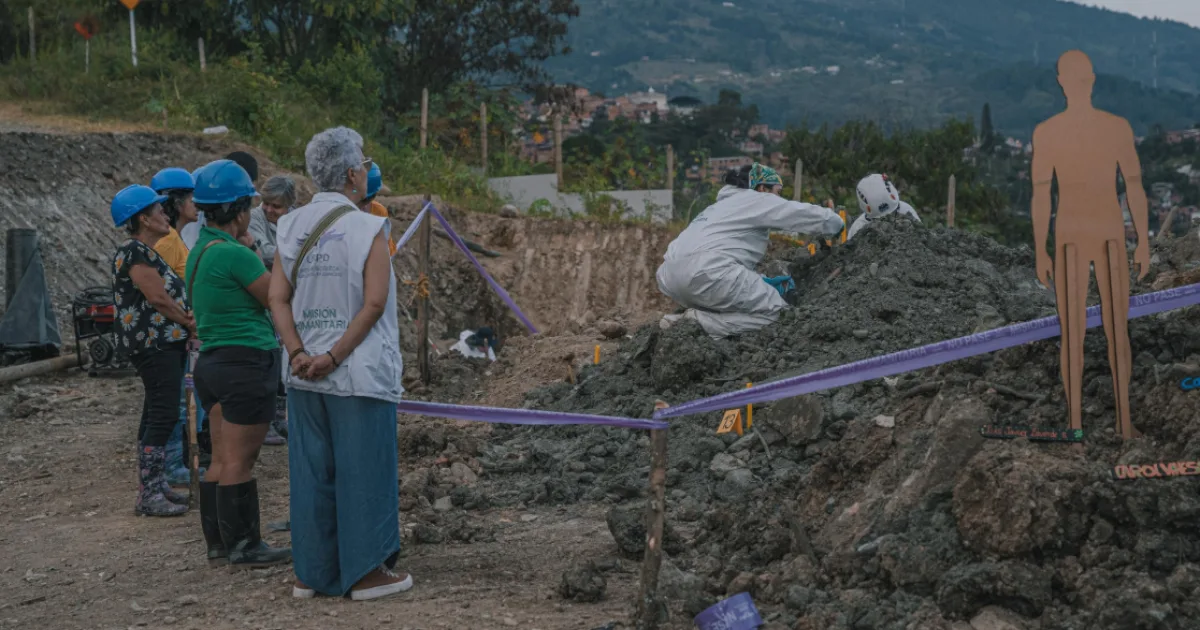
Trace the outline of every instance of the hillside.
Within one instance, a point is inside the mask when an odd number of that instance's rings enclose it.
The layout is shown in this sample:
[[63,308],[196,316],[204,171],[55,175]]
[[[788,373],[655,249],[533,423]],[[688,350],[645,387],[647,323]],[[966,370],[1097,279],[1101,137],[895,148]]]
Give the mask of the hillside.
[[[656,87],[671,94],[712,98],[719,88],[736,88],[761,107],[766,120],[773,123],[838,122],[866,116],[895,126],[927,125],[953,115],[977,117],[984,102],[991,101],[998,130],[1027,136],[1035,124],[1062,106],[1053,75],[1053,61],[1066,49],[1081,48],[1090,54],[1101,76],[1097,91],[1097,104],[1130,117],[1140,133],[1157,121],[1169,127],[1192,126],[1200,116],[1200,64],[1192,52],[1200,48],[1200,30],[1179,23],[1149,20],[1054,0],[763,0],[646,0],[633,3],[629,0],[579,0],[582,15],[571,22],[568,38],[574,53],[548,63],[557,78],[608,93]],[[1158,49],[1158,90],[1153,89],[1153,50]]]

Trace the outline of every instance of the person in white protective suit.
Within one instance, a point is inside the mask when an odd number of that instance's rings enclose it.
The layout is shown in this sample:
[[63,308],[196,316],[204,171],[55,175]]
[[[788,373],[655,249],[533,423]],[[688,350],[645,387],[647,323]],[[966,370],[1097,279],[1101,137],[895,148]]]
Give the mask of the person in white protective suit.
[[857,185],[856,192],[860,209],[862,213],[853,223],[847,235],[847,241],[854,238],[857,233],[872,221],[896,212],[920,222],[919,217],[912,206],[900,200],[898,191],[886,175],[878,174],[871,174],[861,180]]
[[496,342],[494,334],[490,328],[484,327],[476,331],[468,330],[461,331],[459,341],[449,349],[455,351],[467,357],[474,358],[486,358],[493,362],[497,359],[494,350]]
[[726,185],[719,191],[716,202],[704,210],[669,246],[656,275],[659,288],[666,295],[688,309],[683,315],[666,315],[661,325],[666,328],[681,318],[694,318],[712,338],[720,338],[755,330],[775,322],[787,304],[782,295],[794,284],[789,277],[766,278],[754,270],[767,250],[769,232],[773,230],[818,235],[835,235],[845,227],[842,219],[830,209],[811,204],[787,200],[781,197],[782,181],[775,170],[756,163],[750,169],[742,186]]

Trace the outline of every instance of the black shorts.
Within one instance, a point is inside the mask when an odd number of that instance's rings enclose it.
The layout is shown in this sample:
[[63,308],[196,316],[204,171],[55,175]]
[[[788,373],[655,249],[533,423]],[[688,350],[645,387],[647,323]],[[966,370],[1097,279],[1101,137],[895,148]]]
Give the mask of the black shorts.
[[196,391],[203,409],[209,413],[214,405],[221,404],[224,421],[239,425],[255,425],[268,423],[274,419],[276,412],[276,399],[281,377],[281,355],[279,350],[268,351],[240,346],[229,346],[202,352],[196,364],[194,378]]

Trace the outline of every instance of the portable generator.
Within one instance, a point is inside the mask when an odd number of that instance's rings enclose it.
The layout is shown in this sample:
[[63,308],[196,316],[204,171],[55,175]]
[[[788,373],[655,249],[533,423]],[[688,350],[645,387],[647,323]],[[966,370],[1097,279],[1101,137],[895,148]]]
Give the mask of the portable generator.
[[115,328],[117,324],[116,308],[111,287],[100,286],[84,289],[75,296],[72,302],[72,312],[76,354],[82,366],[83,340],[93,339],[88,345],[87,352],[90,359],[88,370],[89,376],[96,376],[99,369],[123,369],[129,367],[128,361],[117,355]]

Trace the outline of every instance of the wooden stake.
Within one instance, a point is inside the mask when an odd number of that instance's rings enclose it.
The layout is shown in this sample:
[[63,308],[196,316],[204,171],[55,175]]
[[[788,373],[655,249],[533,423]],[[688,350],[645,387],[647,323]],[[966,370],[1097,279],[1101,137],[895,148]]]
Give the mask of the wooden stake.
[[[423,285],[428,287],[428,281],[422,284],[421,280],[429,277],[430,267],[431,230],[432,218],[427,214],[419,229],[419,237],[418,248],[419,260],[418,291],[417,296],[418,302],[418,363],[420,375],[422,382],[427,385],[431,385],[431,369],[429,359],[429,311],[428,298],[421,289]],[[425,195],[425,201],[430,202],[430,195]]]
[[198,48],[200,67],[201,71],[204,72],[206,71],[206,60],[204,40],[203,38],[198,38]]
[[600,362],[601,349],[600,345],[596,345],[594,349],[594,359],[593,364],[597,366]]
[[85,74],[90,74],[90,38],[85,41]]
[[674,191],[675,169],[675,155],[673,145],[667,145],[667,189]]
[[555,166],[555,170],[557,178],[557,187],[560,192],[564,185],[563,167],[562,144],[563,140],[562,121],[561,115],[556,113],[554,117],[554,139],[555,147],[554,152]]
[[486,103],[481,103],[480,108],[481,132],[481,156],[483,173],[486,178],[488,167],[488,131],[487,108]]
[[802,160],[797,160],[795,166],[795,173],[793,199],[796,201],[802,201],[802,188],[803,168],[803,164]]
[[[189,450],[190,457],[188,462],[190,478],[189,488],[190,492],[189,501],[189,507],[195,507],[199,496],[199,456],[197,414],[194,385],[186,389],[187,411],[187,426]],[[189,370],[188,379],[191,380],[194,374],[193,370]],[[189,367],[194,366],[194,362],[189,355]]]
[[[658,627],[661,604],[657,596],[657,590],[659,574],[661,568],[665,513],[665,489],[667,466],[667,429],[650,430],[652,460],[649,478],[649,492],[645,520],[647,531],[647,538],[641,574],[635,623],[638,630],[651,630]],[[655,406],[657,410],[669,407],[664,401],[656,401]]]
[[28,9],[29,41],[29,56],[31,63],[36,63],[36,50],[35,27],[35,19],[34,10],[31,5]]
[[[1176,205],[1169,211],[1164,221],[1161,226],[1156,240],[1161,243],[1166,240],[1170,234],[1172,226],[1180,206]],[[1143,243],[1139,243],[1138,246],[1142,247]]]
[[955,223],[955,208],[956,186],[956,177],[952,174],[949,179],[948,190],[947,219],[947,227],[954,227]]
[[420,136],[420,148],[423,149],[427,148],[428,118],[428,88],[422,90],[421,105]]

